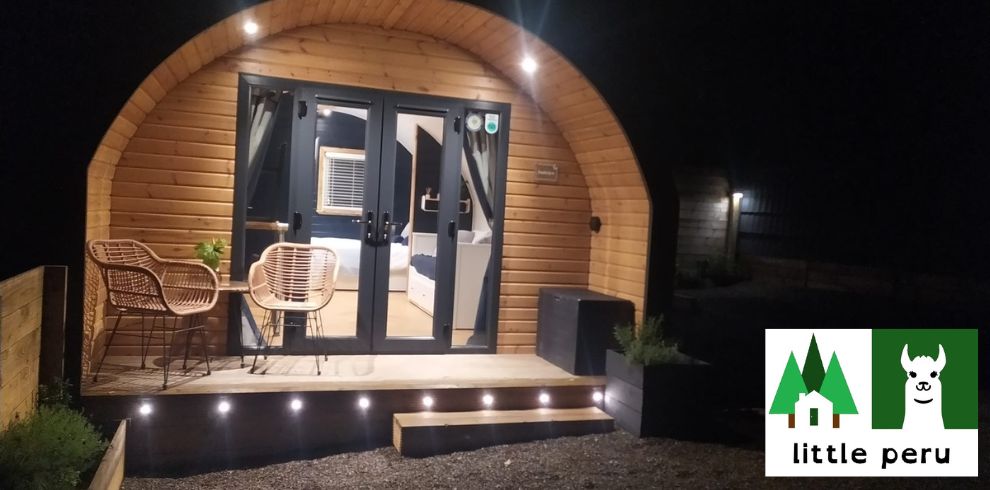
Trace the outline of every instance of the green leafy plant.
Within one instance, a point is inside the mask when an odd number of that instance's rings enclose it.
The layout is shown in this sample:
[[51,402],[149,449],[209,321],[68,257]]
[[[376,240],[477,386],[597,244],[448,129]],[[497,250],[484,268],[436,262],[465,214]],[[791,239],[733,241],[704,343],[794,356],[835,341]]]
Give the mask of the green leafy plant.
[[213,238],[212,240],[198,243],[195,248],[197,258],[201,259],[203,263],[212,269],[218,271],[220,267],[220,261],[224,251],[228,244],[226,240]]
[[0,434],[0,488],[20,489],[25,488],[38,489],[75,488],[80,486],[81,474],[90,470],[98,463],[106,445],[96,430],[82,414],[66,407],[56,406],[41,406],[35,414],[23,420],[15,422],[4,432]]
[[633,325],[616,326],[614,334],[619,343],[628,362],[632,364],[647,366],[671,362],[681,362],[686,356],[678,351],[678,345],[664,338],[664,316],[660,315],[646,318],[639,326]]
[[39,385],[38,394],[38,406],[61,407],[70,407],[72,402],[71,387],[71,383],[65,380],[55,378],[49,383]]

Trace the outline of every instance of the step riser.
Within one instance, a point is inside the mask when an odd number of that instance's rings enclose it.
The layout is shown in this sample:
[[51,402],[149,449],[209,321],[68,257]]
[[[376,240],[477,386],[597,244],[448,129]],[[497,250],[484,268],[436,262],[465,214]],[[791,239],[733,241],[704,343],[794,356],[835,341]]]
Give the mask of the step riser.
[[[592,393],[603,390],[598,386],[564,386],[543,388],[513,387],[433,389],[429,390],[315,391],[296,393],[239,393],[149,396],[90,396],[82,398],[85,409],[110,435],[121,419],[130,419],[126,459],[129,473],[161,474],[176,470],[206,470],[252,463],[264,464],[296,458],[321,456],[330,452],[387,446],[392,442],[393,414],[423,411],[422,397],[429,394],[435,401],[434,412],[468,411],[484,409],[481,399],[486,394],[492,394],[496,401],[494,409],[515,410],[539,408],[538,394],[545,391],[552,398],[549,406],[557,408],[575,408],[592,406]],[[228,400],[232,406],[230,413],[221,417],[215,409],[220,400]],[[140,416],[136,410],[143,402],[151,402],[154,412],[149,416]],[[288,407],[292,398],[300,398],[305,405],[299,413],[292,413]],[[370,409],[358,409],[357,400],[366,395],[371,401]]]

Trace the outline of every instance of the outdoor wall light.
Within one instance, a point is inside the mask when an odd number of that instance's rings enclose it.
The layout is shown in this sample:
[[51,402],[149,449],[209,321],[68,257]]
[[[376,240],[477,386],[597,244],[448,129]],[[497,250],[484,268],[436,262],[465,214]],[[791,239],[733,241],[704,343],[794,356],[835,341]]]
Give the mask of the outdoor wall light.
[[253,21],[248,21],[244,23],[243,28],[246,33],[250,35],[256,34],[259,30],[258,24]]
[[422,398],[422,402],[423,406],[427,409],[430,409],[433,405],[434,401],[432,397],[430,396],[425,396]]
[[549,394],[545,392],[541,392],[538,398],[540,403],[544,405],[545,405],[549,404],[550,400],[550,396]]
[[152,407],[150,403],[145,402],[141,404],[138,411],[143,416],[147,416],[151,414],[152,412]]
[[290,407],[292,411],[297,412],[301,410],[303,406],[303,402],[300,399],[296,398],[290,401]]
[[732,194],[733,199],[740,200],[744,197],[744,194],[741,192],[736,192]]
[[520,65],[523,70],[524,71],[529,74],[533,73],[537,70],[538,66],[537,62],[533,58],[529,56],[525,56],[521,62]]
[[326,118],[326,117],[330,117],[332,113],[332,110],[329,108],[325,108],[321,110],[321,112],[322,116]]
[[370,400],[366,397],[361,397],[358,402],[358,406],[363,410],[367,410],[370,406]]
[[231,404],[227,401],[225,400],[220,402],[217,406],[217,409],[219,413],[224,414],[228,413],[231,408]]
[[595,390],[597,391],[593,391],[592,398],[595,403],[599,403],[603,401],[604,400],[604,396],[602,392]]
[[494,397],[490,394],[486,394],[482,397],[482,401],[485,407],[492,407],[494,403]]

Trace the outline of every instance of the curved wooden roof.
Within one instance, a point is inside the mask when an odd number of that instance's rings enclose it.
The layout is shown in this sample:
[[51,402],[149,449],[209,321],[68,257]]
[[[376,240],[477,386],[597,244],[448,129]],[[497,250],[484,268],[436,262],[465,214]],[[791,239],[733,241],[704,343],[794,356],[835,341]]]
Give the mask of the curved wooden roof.
[[[274,0],[240,11],[196,35],[157,66],[130,97],[106,133],[90,163],[86,238],[105,237],[109,225],[110,187],[116,164],[140,124],[172,88],[213,60],[254,41],[296,27],[326,24],[359,24],[424,34],[457,46],[476,55],[520,86],[559,128],[577,160],[589,188],[593,213],[603,219],[603,230],[592,237],[591,263],[588,284],[593,289],[630,298],[642,312],[645,288],[646,264],[651,210],[647,189],[634,153],[620,123],[595,87],[565,58],[541,40],[509,20],[475,6],[448,0]],[[540,65],[536,76],[527,75],[519,66],[522,53],[529,53]],[[249,37],[241,27],[251,19],[261,28],[257,34]]]

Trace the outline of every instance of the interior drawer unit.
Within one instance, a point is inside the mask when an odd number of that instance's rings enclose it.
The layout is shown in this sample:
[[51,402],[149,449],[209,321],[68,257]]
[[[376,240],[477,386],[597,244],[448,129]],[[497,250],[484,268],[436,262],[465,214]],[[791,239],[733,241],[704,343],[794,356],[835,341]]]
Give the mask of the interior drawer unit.
[[605,375],[605,350],[618,347],[613,334],[615,325],[625,325],[634,322],[634,306],[631,301],[578,288],[542,288],[540,292],[538,306],[537,355],[573,374],[580,375]]

